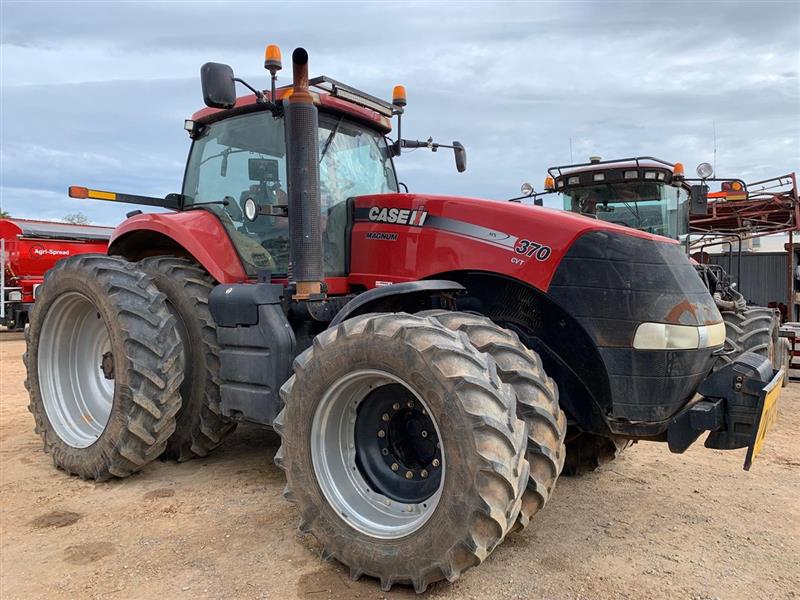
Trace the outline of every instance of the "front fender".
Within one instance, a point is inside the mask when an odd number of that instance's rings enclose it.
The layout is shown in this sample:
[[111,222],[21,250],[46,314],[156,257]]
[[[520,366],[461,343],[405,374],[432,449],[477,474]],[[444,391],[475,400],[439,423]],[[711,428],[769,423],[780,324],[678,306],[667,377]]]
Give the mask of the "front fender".
[[397,312],[403,310],[415,311],[411,307],[421,300],[426,300],[431,297],[457,293],[466,290],[460,283],[444,280],[424,280],[377,287],[360,294],[348,302],[336,315],[329,325],[329,329],[335,327],[345,320],[354,316],[371,312]]
[[108,253],[124,256],[130,260],[137,260],[144,257],[175,250],[176,245],[181,254],[191,257],[203,266],[215,280],[221,283],[235,283],[248,280],[240,259],[223,225],[216,216],[206,210],[192,210],[183,212],[139,214],[127,219],[116,228],[110,240]]

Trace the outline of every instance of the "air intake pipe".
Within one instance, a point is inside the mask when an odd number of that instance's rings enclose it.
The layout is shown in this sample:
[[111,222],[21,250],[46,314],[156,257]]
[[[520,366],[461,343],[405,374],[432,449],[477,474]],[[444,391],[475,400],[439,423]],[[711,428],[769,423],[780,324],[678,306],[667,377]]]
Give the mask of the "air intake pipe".
[[324,273],[322,252],[321,211],[318,134],[318,112],[308,88],[308,55],[305,49],[297,47],[292,54],[293,68],[293,90],[285,104],[285,121],[287,144],[287,172],[289,225],[290,229],[290,281],[295,287],[294,300],[302,300],[320,296],[323,292]]

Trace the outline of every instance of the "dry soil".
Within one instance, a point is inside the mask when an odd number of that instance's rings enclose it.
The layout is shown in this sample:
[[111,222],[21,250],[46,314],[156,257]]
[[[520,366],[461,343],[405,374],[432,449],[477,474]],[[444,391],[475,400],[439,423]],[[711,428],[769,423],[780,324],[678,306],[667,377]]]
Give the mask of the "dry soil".
[[[84,482],[55,469],[32,428],[21,358],[25,342],[12,338],[0,343],[0,595],[5,600],[17,598],[184,598],[367,599],[415,597],[407,588],[383,594],[374,579],[351,582],[341,565],[321,561],[314,540],[297,532],[297,512],[282,498],[283,474],[272,462],[278,443],[274,433],[244,426],[212,457],[183,464],[156,462],[129,479],[100,484]],[[427,593],[430,598],[637,598],[735,599],[800,597],[800,384],[791,384],[782,397],[779,421],[767,440],[766,449],[748,474],[741,469],[745,451],[712,451],[698,443],[683,455],[671,455],[663,444],[639,443],[601,471],[578,478],[561,478],[553,498],[524,533],[512,536],[483,563],[453,584],[437,584]]]

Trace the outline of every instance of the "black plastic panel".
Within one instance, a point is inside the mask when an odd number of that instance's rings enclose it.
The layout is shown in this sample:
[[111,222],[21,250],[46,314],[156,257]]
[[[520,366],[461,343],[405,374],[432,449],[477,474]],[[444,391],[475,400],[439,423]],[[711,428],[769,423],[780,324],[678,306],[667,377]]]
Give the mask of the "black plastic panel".
[[607,416],[612,430],[624,433],[630,422],[655,424],[650,433],[656,432],[672,416],[690,399],[712,367],[712,349],[681,351],[645,351],[632,349],[636,327],[644,321],[692,325],[719,323],[721,317],[710,294],[680,245],[636,237],[614,232],[590,232],[577,240],[563,258],[547,293],[583,326],[597,346],[607,372],[611,395],[611,408]]
[[296,345],[294,333],[287,320],[280,302],[282,286],[267,284],[243,284],[228,286],[217,286],[212,292],[210,299],[211,312],[217,324],[217,334],[220,347],[221,409],[224,416],[237,420],[245,420],[271,426],[280,408],[279,389],[291,375]]

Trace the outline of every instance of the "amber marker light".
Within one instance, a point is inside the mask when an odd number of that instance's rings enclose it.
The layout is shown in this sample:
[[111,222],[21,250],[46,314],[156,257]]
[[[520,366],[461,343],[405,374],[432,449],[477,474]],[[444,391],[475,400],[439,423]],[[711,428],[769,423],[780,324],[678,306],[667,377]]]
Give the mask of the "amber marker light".
[[683,164],[679,162],[678,162],[674,164],[673,169],[673,176],[676,177],[680,177],[680,178],[684,177],[684,173],[685,173]]
[[277,71],[282,69],[282,60],[280,48],[276,45],[267,45],[265,51],[264,68],[272,72]]
[[392,103],[396,106],[401,107],[405,107],[407,103],[406,96],[406,91],[404,85],[397,85],[393,87],[392,98]]
[[554,178],[551,176],[547,176],[544,181],[544,189],[550,191],[554,190],[555,189],[555,185]]
[[88,192],[89,192],[88,188],[79,186],[69,186],[69,197],[75,198],[84,199],[88,198]]

